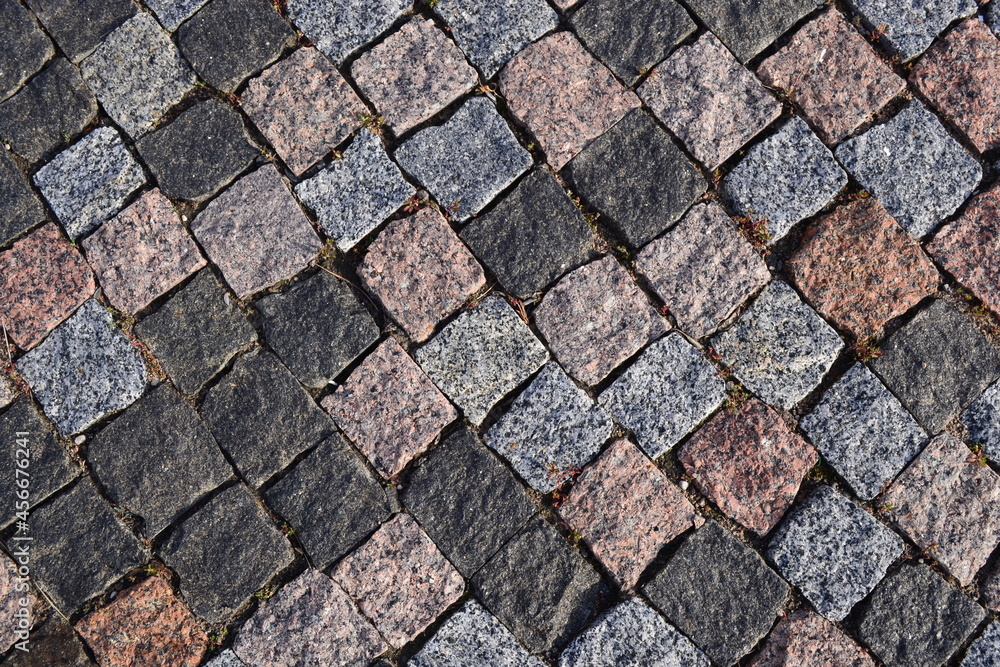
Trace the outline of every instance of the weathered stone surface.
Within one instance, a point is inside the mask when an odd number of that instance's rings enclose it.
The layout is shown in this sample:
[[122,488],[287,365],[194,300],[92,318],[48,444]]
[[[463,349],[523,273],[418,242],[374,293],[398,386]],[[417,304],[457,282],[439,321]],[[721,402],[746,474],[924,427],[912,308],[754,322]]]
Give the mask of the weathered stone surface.
[[727,0],[694,0],[690,3],[693,10],[726,45],[740,61],[745,63],[766,48],[807,14],[823,4],[820,0],[738,0],[734,3]]
[[839,621],[848,615],[855,604],[865,597],[884,577],[887,569],[903,552],[904,544],[901,538],[855,504],[828,486],[820,486],[790,514],[773,535],[766,554],[787,581],[798,587],[819,613],[832,620]]
[[220,653],[213,659],[206,663],[206,667],[246,667],[246,663],[239,659],[231,649],[226,649]]
[[610,437],[613,426],[611,419],[600,407],[596,406],[587,394],[575,384],[555,362],[550,361],[515,400],[506,413],[486,434],[486,443],[509,461],[514,469],[538,492],[547,493],[559,486],[569,472],[582,468],[600,449],[603,443]]
[[801,419],[800,426],[825,458],[847,482],[861,499],[871,500],[921,451],[928,437],[914,419],[870,370],[858,362],[826,392],[813,411]]
[[824,618],[804,609],[799,609],[779,621],[750,663],[751,667],[876,667],[874,662],[850,637]]
[[290,19],[315,43],[316,48],[338,65],[342,64],[351,54],[386,31],[397,19],[412,8],[413,0],[368,0],[346,3],[339,0],[288,0],[287,9]]
[[42,67],[54,52],[51,42],[35,21],[34,17],[16,0],[3,0],[0,4],[0,23],[3,27],[3,46],[0,50],[0,100],[4,99],[19,89],[24,82]]
[[180,24],[196,12],[200,8],[209,0],[145,0],[145,5],[155,13],[160,23],[169,31],[175,31]]
[[64,53],[74,62],[78,62],[97,47],[106,36],[131,17],[137,13],[137,6],[130,0],[108,0],[93,6],[84,6],[80,0],[27,0],[27,4],[58,44]]
[[491,101],[484,97],[474,97],[465,102],[445,124],[420,130],[397,149],[395,155],[401,166],[423,184],[455,220],[464,221],[481,210],[532,165],[531,155],[521,146]]
[[987,24],[995,34],[1000,35],[1000,5],[994,2],[992,2],[986,5],[984,13],[984,19]]
[[3,408],[10,404],[17,397],[18,393],[16,389],[5,379],[0,379],[0,408]]
[[51,667],[55,665],[62,667],[96,667],[96,663],[91,660],[85,650],[83,642],[68,623],[54,614],[49,620],[40,626],[32,629],[29,642],[29,652],[15,651],[4,664],[13,667]]
[[430,447],[443,428],[456,419],[458,413],[420,368],[391,337],[377,347],[322,404],[344,432],[361,450],[378,471],[387,478],[395,477],[413,458]]
[[678,333],[673,333],[650,345],[635,362],[609,387],[599,396],[599,404],[611,413],[617,422],[632,431],[646,454],[655,459],[667,452],[681,439],[714,411],[725,399],[725,384],[709,361]]
[[[4,628],[0,629],[0,649],[6,652],[17,642],[25,638],[22,632],[29,629],[36,620],[33,616],[38,600],[34,592],[27,588],[24,581],[19,581],[18,565],[6,555],[1,555],[0,560],[0,611],[9,621]],[[22,612],[21,602],[26,603]],[[14,479],[13,470],[10,478]],[[13,653],[19,653],[18,648]],[[28,639],[33,639],[29,634]]]
[[665,61],[656,67],[638,91],[641,98],[707,169],[715,169],[781,114],[781,106],[751,73],[742,66],[714,35],[706,33],[693,44],[679,48]]
[[493,667],[543,667],[543,663],[525,651],[510,632],[474,599],[469,599],[461,609],[444,622],[434,635],[408,663],[412,667],[465,667],[469,665],[489,665]]
[[105,223],[82,243],[91,265],[99,277],[103,292],[115,307],[134,315],[207,264],[193,240],[187,232],[169,200],[158,189],[153,189],[112,219]]
[[1000,654],[1000,622],[993,621],[982,634],[969,648],[962,663],[962,667],[991,667],[996,664],[997,658]]
[[882,45],[905,62],[912,59],[929,47],[936,37],[956,19],[970,16],[977,11],[977,0],[918,0],[914,2],[900,3],[889,0],[848,0],[848,5],[862,17],[867,27],[874,30],[884,25],[886,29],[880,40]]
[[0,246],[4,246],[12,239],[26,231],[35,224],[46,219],[46,214],[40,199],[32,189],[26,177],[20,170],[8,151],[0,149]]
[[969,441],[983,447],[986,454],[991,460],[996,461],[1000,460],[1000,381],[990,386],[962,415],[962,420],[968,430]]
[[982,167],[947,131],[940,120],[915,99],[889,121],[843,143],[836,149],[836,157],[861,185],[875,195],[891,215],[914,237],[919,238],[934,230],[941,220],[952,214],[969,196],[982,178]]
[[1000,567],[995,563],[987,572],[981,583],[980,587],[984,600],[989,608],[995,611],[1000,611]]

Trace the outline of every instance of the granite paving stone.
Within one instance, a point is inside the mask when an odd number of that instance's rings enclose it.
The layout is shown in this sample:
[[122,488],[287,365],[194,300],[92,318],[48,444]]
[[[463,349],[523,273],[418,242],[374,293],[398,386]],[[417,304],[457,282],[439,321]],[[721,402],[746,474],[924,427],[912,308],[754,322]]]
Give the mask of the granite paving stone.
[[240,660],[231,649],[226,649],[220,653],[213,659],[206,663],[206,667],[246,667],[246,663]]
[[47,219],[42,202],[32,189],[26,177],[20,170],[13,158],[12,154],[0,148],[0,246],[4,246],[37,223]]
[[31,632],[28,652],[15,651],[4,664],[14,667],[49,667],[56,665],[63,667],[96,667],[97,664],[90,659],[80,638],[69,624],[54,614],[44,623],[33,628]]
[[847,4],[861,16],[866,27],[875,30],[885,26],[880,42],[891,53],[905,62],[911,60],[926,50],[940,33],[944,31],[954,20],[975,14],[978,8],[976,0],[917,0],[905,3],[899,3],[888,0],[848,0]]
[[93,5],[83,0],[26,0],[26,3],[66,55],[74,62],[78,62],[96,48],[106,36],[137,13],[137,8],[132,0],[109,0]]
[[0,408],[3,408],[12,403],[18,395],[18,391],[5,379],[0,379]]
[[0,26],[2,26],[3,47],[0,51],[0,100],[5,99],[16,91],[52,57],[54,50],[52,44],[29,11],[16,0],[1,0],[0,5]]
[[837,159],[863,187],[872,193],[892,216],[914,237],[919,238],[934,230],[942,220],[956,211],[976,188],[983,174],[982,167],[947,131],[941,121],[918,100],[914,100],[890,120],[842,143],[836,150]]
[[660,457],[716,410],[726,398],[725,384],[710,362],[678,333],[672,333],[649,346],[629,368],[600,395],[599,404],[611,413],[616,422],[629,429],[635,434],[641,448],[653,459]]
[[984,19],[986,23],[994,33],[1000,35],[1000,6],[995,2],[991,2],[987,4],[983,13]]
[[846,617],[857,603],[868,595],[885,576],[887,568],[903,553],[904,543],[899,536],[831,487],[823,485],[814,490],[800,505],[791,512],[774,534],[768,546],[767,555],[785,579],[797,587],[818,612],[830,620],[839,621]]
[[606,67],[588,53],[571,32],[558,32],[530,45],[508,62],[498,78],[500,89],[512,114],[532,132],[545,152],[550,165],[559,170],[587,145],[624,117],[629,110],[639,106],[639,100],[634,93],[623,87]]
[[408,663],[413,667],[465,667],[473,665],[490,665],[494,667],[543,667],[544,663],[527,653],[508,630],[473,598],[468,600],[461,609],[446,620],[438,629],[434,635]]
[[160,23],[169,31],[174,32],[179,25],[201,8],[209,0],[145,0],[145,5],[155,13]]
[[823,4],[820,0],[738,0],[734,3],[723,0],[692,0],[690,7],[726,45],[741,62],[745,63],[765,49],[808,14]]
[[806,609],[798,609],[780,620],[750,663],[751,667],[875,667],[874,661],[849,636],[824,618]]
[[983,447],[984,452],[991,460],[996,461],[1000,460],[1000,381],[992,385],[963,413],[961,418],[968,431],[969,442]]
[[692,44],[682,46],[655,68],[637,92],[652,111],[682,142],[693,156],[709,169],[715,169],[781,115],[781,106],[756,78],[738,61],[714,35],[708,32]]
[[412,9],[413,0],[365,0],[361,2],[343,2],[339,0],[288,0],[287,5],[288,16],[324,54],[337,65],[341,65],[356,51],[388,30],[395,21]]
[[962,667],[992,667],[997,663],[997,659],[1000,654],[1000,623],[993,621],[968,649],[962,662]]
[[17,594],[26,589],[25,584],[17,581],[18,575],[18,566],[14,561],[5,555],[0,557],[0,609],[6,618],[11,619],[7,626],[0,632],[0,650],[6,651],[24,636],[19,634],[25,630],[29,630],[33,620],[30,616],[33,610],[30,606],[26,611],[29,617],[23,616],[25,612],[19,612],[21,600],[27,601],[30,599]]
[[533,165],[531,156],[518,142],[510,128],[489,99],[477,96],[468,100],[442,125],[422,129],[396,149],[395,156],[401,166],[428,190],[453,219],[462,222],[479,212]]

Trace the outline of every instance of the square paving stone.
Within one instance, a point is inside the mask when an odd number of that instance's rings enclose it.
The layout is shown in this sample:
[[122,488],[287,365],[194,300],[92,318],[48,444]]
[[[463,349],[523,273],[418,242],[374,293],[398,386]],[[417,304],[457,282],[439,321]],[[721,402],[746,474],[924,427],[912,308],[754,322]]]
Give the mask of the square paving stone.
[[890,0],[847,0],[847,4],[862,17],[867,28],[875,30],[884,25],[885,29],[880,41],[888,50],[905,62],[914,58],[928,48],[938,35],[957,19],[976,14],[978,7],[976,0],[915,0],[911,2],[901,3]]
[[241,98],[242,108],[292,171],[298,175],[305,171],[346,138],[361,125],[360,116],[369,111],[329,60],[314,48],[301,48],[263,72],[260,76],[251,80]]
[[53,37],[63,52],[74,62],[78,62],[97,47],[106,36],[137,13],[137,8],[132,0],[107,0],[96,4],[82,0],[26,0],[26,3]]
[[875,661],[846,634],[830,622],[806,609],[798,609],[780,620],[750,663],[751,667],[790,667],[794,665],[805,667],[875,667]]
[[566,166],[563,173],[570,177],[577,191],[586,199],[589,205],[599,211],[634,249],[643,246],[679,219],[692,203],[705,193],[707,185],[700,172],[674,143],[672,139],[644,111],[634,110],[586,148]]
[[678,333],[672,333],[649,346],[636,361],[599,396],[599,404],[611,413],[616,421],[633,432],[645,453],[655,459],[667,452],[680,440],[719,407],[726,398],[725,384],[710,362]]
[[925,565],[906,564],[897,571],[885,579],[873,594],[869,607],[863,613],[858,624],[858,638],[869,646],[888,667],[901,667],[905,665],[941,665],[957,651],[987,615],[980,606],[952,587]]
[[208,651],[209,638],[199,621],[176,596],[164,578],[153,576],[117,595],[108,606],[89,614],[76,623],[76,629],[83,637],[102,665],[113,667],[140,664],[150,667],[196,667]]
[[112,127],[99,127],[59,154],[35,173],[34,181],[70,238],[75,240],[89,233],[107,219],[117,214],[132,194],[146,183],[146,176],[141,166],[122,142],[121,136]]
[[[220,653],[213,659],[206,663],[206,667],[246,667],[246,663],[239,659],[231,649],[226,649]],[[341,592],[345,597],[347,596]]]
[[722,195],[740,215],[756,220],[763,219],[771,243],[782,238],[796,223],[816,213],[837,196],[847,184],[848,178],[831,153],[802,119],[793,116],[774,134],[753,146],[722,182]]
[[905,88],[905,81],[896,75],[855,28],[835,9],[831,8],[796,32],[782,49],[762,62],[757,69],[758,76],[768,85],[791,93],[793,102],[816,129],[820,137],[830,145],[837,144],[874,115]]
[[138,200],[82,242],[90,263],[99,277],[104,294],[119,309],[134,314],[205,266],[206,262],[195,243],[186,230],[169,200],[158,189],[146,193]]
[[254,304],[260,313],[265,339],[284,364],[306,387],[321,388],[327,384],[378,340],[379,330],[364,304],[350,285],[321,270],[283,293],[267,295]]
[[562,187],[551,174],[543,169],[536,169],[518,183],[516,187],[488,213],[470,222],[459,235],[498,279],[506,290],[517,297],[526,299],[539,292],[568,271],[572,270],[596,256],[593,231]]
[[361,460],[339,435],[332,435],[309,453],[265,493],[266,503],[290,524],[314,566],[323,569],[358,545],[388,519],[392,510],[392,502],[387,492],[368,470]]
[[985,454],[993,461],[1000,461],[1000,381],[990,386],[962,415],[962,421],[968,430],[969,441],[984,447]]
[[161,190],[169,197],[194,202],[202,202],[218,192],[252,164],[259,151],[249,143],[240,114],[218,100],[208,99],[185,111],[169,124],[143,137],[136,145],[138,152],[156,179]]
[[43,624],[32,629],[28,652],[15,651],[4,664],[13,667],[51,667],[55,665],[70,667],[96,667],[97,663],[93,662],[88,655],[81,639],[69,624],[54,614]]
[[597,556],[623,590],[632,588],[663,547],[689,528],[700,526],[702,521],[684,495],[637,447],[626,440],[622,439],[615,442],[576,479],[568,498],[559,508],[559,512],[568,524],[580,532],[593,553]]
[[844,347],[844,343],[833,329],[807,305],[802,303],[795,291],[781,280],[774,280],[762,291],[734,325],[711,339],[711,345],[718,351],[740,381],[767,403],[787,410],[792,408],[818,386]]
[[144,519],[146,536],[152,540],[201,498],[233,476],[233,472],[208,429],[194,411],[168,385],[161,385],[133,405],[97,435],[90,445],[87,458],[108,497],[111,501]]
[[209,270],[203,270],[157,311],[139,322],[135,328],[136,333],[149,347],[177,388],[185,395],[195,395],[204,384],[221,371],[236,354],[256,340],[255,331],[236,306],[230,302],[224,291]]
[[63,58],[56,58],[13,97],[0,104],[0,135],[15,153],[33,164],[64,145],[68,138],[79,134],[96,118],[98,109],[96,99],[85,83],[76,67]]
[[463,104],[450,119],[440,126],[428,127],[416,133],[396,150],[395,155],[401,166],[428,189],[439,205],[447,210],[454,219],[463,222],[481,210],[532,166],[532,157],[518,142],[511,130],[490,100],[484,97],[473,97]]
[[726,45],[741,62],[745,63],[765,49],[806,15],[823,4],[821,0],[725,0],[692,0],[690,7]]
[[694,157],[709,169],[715,169],[773,121],[781,115],[781,106],[756,78],[742,66],[714,35],[706,33],[693,44],[681,47],[655,69],[638,90],[640,96],[653,112],[684,144]]
[[990,2],[985,8],[983,14],[984,20],[994,33],[1000,35],[1000,6],[995,2]]
[[714,662],[729,667],[750,651],[769,631],[788,594],[789,586],[763,562],[760,556],[713,521],[708,521],[685,541],[661,572],[644,587],[644,592],[677,628],[693,641]]
[[413,196],[416,191],[404,178],[398,167],[389,159],[378,136],[368,131],[360,131],[340,159],[334,160],[326,168],[295,186],[295,193],[315,214],[325,233],[334,239],[338,249],[346,252],[356,245]]
[[535,323],[556,357],[572,376],[589,385],[595,385],[648,343],[663,334],[670,326],[659,315],[626,271],[613,256],[609,255],[576,270],[564,278],[549,291],[534,312]]
[[567,543],[559,533],[542,519],[535,517],[493,557],[472,579],[473,590],[483,605],[505,625],[531,653],[541,653],[560,648],[584,627],[591,615],[596,602],[607,594],[607,589],[600,577],[581,555]]
[[272,354],[259,350],[247,354],[238,359],[230,372],[208,391],[201,409],[201,414],[217,441],[233,460],[246,481],[255,487],[259,487],[276,473],[285,468],[300,454],[334,433],[333,424]]
[[391,646],[398,649],[421,633],[452,604],[460,598],[465,588],[464,580],[410,516],[401,512],[384,525],[365,543],[333,568],[331,576],[357,603],[360,609],[375,625]]
[[383,116],[387,125],[398,135],[403,133],[438,113],[477,84],[477,73],[467,62],[459,48],[431,20],[415,18],[358,58],[351,66],[351,75],[362,92]]
[[544,663],[527,653],[518,643],[514,635],[472,597],[462,608],[443,623],[434,635],[408,663],[412,667],[464,667],[480,664],[495,667],[544,667]]
[[169,31],[174,32],[180,24],[192,15],[209,0],[145,0],[144,4],[155,13],[160,23]]
[[610,437],[613,426],[611,419],[584,391],[576,386],[556,362],[550,361],[535,377],[530,384],[514,401],[506,413],[486,434],[486,443],[509,461],[512,466],[533,488],[542,493],[550,492],[562,483],[565,472],[580,469],[596,455],[605,441]]
[[435,384],[465,413],[465,417],[474,425],[480,425],[494,405],[526,380],[549,359],[549,354],[527,326],[502,297],[494,295],[486,298],[474,308],[461,314],[415,353],[416,360]]
[[81,69],[88,86],[94,91],[106,112],[133,138],[138,138],[150,130],[196,83],[196,77],[168,35],[151,15],[142,12],[113,31],[96,50],[81,63]]
[[842,143],[836,150],[836,157],[863,187],[876,196],[890,214],[914,237],[919,238],[934,230],[941,221],[955,212],[979,184],[983,174],[981,165],[949,134],[940,120],[915,99],[892,119]]
[[0,247],[4,246],[11,240],[26,231],[34,225],[46,219],[46,213],[41,201],[34,191],[8,151],[0,149]]
[[770,277],[765,261],[739,231],[733,220],[715,203],[697,204],[666,234],[643,248],[637,259],[637,270],[642,273],[676,319],[680,328],[693,337],[700,338],[712,333],[747,299],[767,283]]
[[293,562],[295,551],[243,485],[235,485],[221,492],[181,523],[158,550],[165,563],[178,575],[180,592],[194,613],[211,624],[226,621],[279,572]]
[[53,56],[54,49],[46,34],[41,30],[31,13],[16,0],[1,0],[0,5],[0,22],[3,47],[0,50],[0,100],[5,99],[16,91]]
[[932,436],[941,431],[948,420],[975,400],[1000,376],[1000,353],[969,319],[943,300],[937,300],[889,337],[881,346],[882,355],[873,361],[872,368]]
[[396,20],[412,9],[413,0],[365,0],[361,2],[344,2],[340,0],[288,0],[287,5],[288,14],[293,22],[315,43],[316,47],[336,64],[341,65],[353,53],[389,29]]
[[432,334],[437,324],[464,305],[470,296],[480,291],[487,282],[482,268],[468,248],[463,244],[440,213],[432,207],[426,207],[413,215],[390,223],[370,246],[357,271],[364,287],[379,300],[390,316],[404,329],[411,340],[421,343]]
[[309,222],[287,188],[277,169],[272,164],[268,164],[242,178],[208,205],[191,224],[191,230],[212,261],[218,265],[226,281],[239,297],[243,298],[295,275],[319,252],[322,244]]
[[848,615],[855,604],[868,595],[884,576],[888,567],[903,553],[904,543],[901,538],[854,503],[828,486],[820,486],[792,511],[773,536],[768,547],[767,556],[787,580],[798,588],[818,612],[831,620],[840,621]]
[[874,498],[922,449],[928,438],[914,419],[871,371],[860,363],[855,365],[827,391],[811,413],[802,418],[800,426],[825,458],[847,482],[859,497],[866,501]]
[[722,410],[692,436],[677,456],[702,492],[726,514],[761,535],[767,534],[793,504],[802,481],[811,466],[817,462],[816,451],[793,431],[776,412],[755,398],[732,409]]
[[54,330],[44,342],[23,356],[17,363],[17,368],[26,380],[47,416],[64,435],[80,432],[112,413],[127,407],[142,395],[146,385],[146,369],[142,359],[129,340],[113,326],[111,315],[96,301],[92,299],[80,306],[76,313]]
[[13,244],[11,248],[0,254],[0,273],[4,278],[0,283],[0,315],[3,321],[6,336],[22,349],[31,349],[94,293],[96,286],[92,271],[77,249],[64,239],[56,225],[48,223]]
[[884,496],[885,503],[892,506],[891,514],[896,522],[917,544],[948,569],[962,585],[968,585],[986,563],[995,547],[1000,541],[1000,476],[987,466],[976,463],[968,447],[952,436],[945,434],[935,438],[898,478]]
[[996,664],[997,656],[1000,656],[1000,623],[993,620],[979,638],[977,638],[969,648],[962,663],[962,667],[991,667]]
[[505,466],[486,448],[470,430],[464,428],[449,437],[415,468],[402,495],[403,502],[434,542],[462,574],[472,576],[520,529],[535,512],[535,508],[524,489]]
[[587,52],[571,32],[559,32],[525,48],[506,65],[497,81],[512,113],[534,134],[547,156],[548,161],[556,170],[560,169],[589,143],[601,135],[624,117],[629,110],[639,106],[639,99],[617,81],[608,69]]
[[243,625],[234,644],[234,652],[250,665],[334,664],[341,665],[366,665],[387,648],[375,628],[358,612],[348,596],[327,576],[313,569],[308,569],[294,580],[283,587]]
[[441,430],[459,416],[453,406],[395,340],[389,338],[376,348],[322,404],[340,427],[384,477],[391,478],[398,474],[412,459],[423,452],[435,441]]
[[877,334],[888,321],[905,313],[937,288],[940,276],[918,243],[893,220],[875,198],[869,197],[841,206],[806,229],[799,247],[786,264],[792,278],[810,303],[823,315],[861,339]]

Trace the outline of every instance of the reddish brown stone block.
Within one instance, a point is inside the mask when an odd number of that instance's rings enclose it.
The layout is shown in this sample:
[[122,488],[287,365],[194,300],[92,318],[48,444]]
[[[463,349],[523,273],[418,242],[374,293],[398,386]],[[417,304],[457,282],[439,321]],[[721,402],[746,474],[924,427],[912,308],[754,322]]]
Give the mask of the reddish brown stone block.
[[800,609],[779,620],[761,649],[749,664],[753,667],[875,667],[875,662],[853,640],[834,625],[822,617],[810,611]]

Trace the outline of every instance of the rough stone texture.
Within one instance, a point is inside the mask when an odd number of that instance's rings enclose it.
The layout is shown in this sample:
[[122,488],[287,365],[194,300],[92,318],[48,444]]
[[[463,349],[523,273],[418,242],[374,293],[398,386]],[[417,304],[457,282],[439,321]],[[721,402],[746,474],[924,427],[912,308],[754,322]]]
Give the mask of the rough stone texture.
[[0,379],[0,408],[3,408],[12,403],[18,394],[16,389],[5,379]]
[[0,100],[4,99],[18,90],[25,81],[41,68],[54,52],[51,42],[35,21],[34,17],[16,0],[3,0],[0,4],[0,23],[3,27],[3,46],[0,50]]
[[233,476],[233,471],[220,451],[208,429],[194,411],[169,386],[161,385],[129,408],[126,412],[98,434],[89,447],[87,458],[109,499],[117,505],[144,519],[146,537],[153,539],[202,497]]
[[903,553],[904,543],[901,538],[855,504],[828,486],[820,486],[790,514],[773,535],[766,554],[783,576],[800,590],[818,612],[831,620],[839,621],[848,615],[855,604],[868,595],[884,576],[888,567]]
[[481,210],[532,165],[531,155],[521,146],[490,100],[484,97],[473,97],[463,104],[448,121],[441,125],[423,129],[397,148],[395,155],[401,166],[423,184],[455,220],[464,221]]
[[340,158],[315,175],[295,186],[295,193],[314,213],[327,235],[333,238],[340,251],[350,250],[407,201],[416,191],[403,177],[399,169],[386,154],[378,136],[368,131],[360,131]]
[[711,343],[741,381],[768,404],[785,409],[790,409],[809,394],[822,380],[838,356],[844,344],[835,331],[808,306],[800,301],[794,290],[781,280],[774,280],[761,292],[735,325],[711,339]]
[[650,345],[635,362],[609,387],[599,396],[599,404],[610,412],[617,422],[632,431],[646,454],[655,459],[667,452],[681,439],[714,411],[726,399],[725,384],[709,361],[679,334],[673,333]]
[[980,165],[959,143],[950,136],[940,120],[915,99],[889,121],[843,143],[836,149],[836,157],[861,185],[875,195],[891,215],[914,237],[919,238],[930,232],[945,218],[955,212],[978,185],[983,173]]
[[1000,353],[969,319],[943,300],[937,300],[891,336],[881,347],[883,354],[872,363],[872,368],[932,436],[941,431],[950,417],[969,405],[1000,375]]
[[208,99],[185,111],[169,124],[142,138],[136,146],[142,158],[156,179],[161,190],[171,198],[199,202],[206,200],[218,192],[252,164],[259,151],[249,143],[239,113],[218,100]]
[[464,590],[464,580],[409,515],[401,513],[385,524],[363,545],[336,565],[331,575],[357,603],[362,612],[369,617],[391,646],[399,648],[425,630],[436,618],[461,597]]
[[193,240],[187,232],[169,200],[158,189],[152,189],[82,242],[90,263],[99,277],[103,292],[115,307],[134,315],[207,264]]
[[527,653],[508,630],[474,599],[469,599],[461,609],[444,622],[434,635],[408,663],[412,667],[467,667],[473,665],[489,665],[493,667],[544,667],[544,663]]
[[[113,31],[96,50],[81,63],[81,70],[88,86],[94,91],[108,115],[134,138],[140,137],[165,115],[168,109],[177,103],[196,83],[195,76],[168,35],[151,15],[141,12]],[[83,13],[83,7],[74,10]]]
[[379,336],[379,329],[353,287],[323,270],[295,285],[286,292],[264,296],[255,304],[260,313],[264,336],[272,350],[276,353],[288,369],[307,387],[322,388],[376,342]]
[[510,629],[517,638],[530,652],[538,653],[560,648],[586,624],[596,601],[608,593],[606,587],[590,564],[541,518],[534,518],[494,556],[472,579],[473,590],[486,608]]
[[242,298],[292,276],[304,267],[320,249],[321,243],[274,166],[269,164],[241,179],[207,206],[191,224],[191,229],[211,260],[219,266],[228,284]]
[[490,410],[498,401],[525,381],[550,358],[546,349],[502,297],[494,295],[486,298],[476,307],[461,314],[416,352],[416,360],[431,379],[464,413],[465,417],[475,426],[481,424]]
[[623,439],[615,442],[591,465],[586,468],[576,481],[568,498],[558,510],[566,522],[580,532],[593,553],[597,556],[623,590],[631,589],[664,546],[689,528],[701,525],[702,521],[681,491],[646,458],[636,446]]
[[573,377],[589,385],[595,385],[648,343],[663,334],[670,327],[658,314],[615,257],[609,255],[572,272],[553,287],[534,311],[534,321],[555,356]]
[[113,412],[126,408],[142,394],[146,384],[146,370],[141,357],[126,337],[114,328],[110,314],[96,300],[89,300],[79,307],[76,313],[54,330],[44,342],[17,361],[17,368],[28,383],[48,418],[66,435],[81,431]]
[[740,61],[745,63],[766,48],[807,14],[823,4],[821,0],[738,0],[734,2],[727,0],[691,0],[691,8],[726,45]]
[[18,618],[15,614],[25,613],[19,612],[21,600],[29,600],[33,603],[38,604],[32,591],[31,598],[21,597],[26,590],[24,582],[17,582],[18,574],[18,567],[16,563],[5,555],[0,557],[0,611],[10,622],[0,632],[0,649],[6,651],[19,640],[17,624],[26,623],[33,623],[34,619],[29,616],[35,611],[32,607],[27,608],[29,618]]
[[548,493],[562,484],[567,473],[581,468],[594,457],[611,434],[613,426],[611,419],[600,407],[596,406],[587,394],[575,384],[555,362],[550,361],[515,400],[506,413],[486,434],[486,443],[508,460],[521,477],[540,493]]
[[71,239],[76,239],[88,233],[119,211],[126,200],[147,181],[143,169],[124,145],[118,132],[110,127],[99,127],[61,153],[35,173],[34,181]]
[[39,627],[32,628],[30,639],[30,651],[26,652],[15,651],[4,664],[12,667],[51,667],[55,665],[62,667],[97,667],[85,651],[84,645],[72,627],[65,621],[54,615]]
[[346,138],[361,125],[360,116],[368,110],[330,61],[313,48],[302,48],[265,71],[258,77],[251,80],[242,96],[242,108],[292,171],[298,175],[305,171]]
[[799,609],[780,620],[750,663],[751,667],[876,667],[874,662],[850,637],[824,618],[804,609]]
[[432,334],[437,324],[460,308],[468,298],[486,285],[483,269],[437,210],[427,207],[413,215],[390,223],[370,246],[358,269],[358,275],[367,290],[377,297],[390,316],[404,329],[411,340],[421,343]]
[[818,212],[835,197],[847,185],[848,177],[830,152],[802,119],[793,116],[774,134],[752,147],[741,161],[726,177],[722,183],[722,195],[739,214],[754,220],[763,220],[772,243],[782,238],[797,222]]
[[1000,623],[993,621],[986,629],[979,638],[974,641],[967,651],[965,658],[962,663],[962,667],[992,667],[997,664],[997,659],[1000,654]]
[[413,0],[367,0],[355,3],[338,0],[288,0],[287,11],[292,21],[315,43],[316,47],[336,64],[340,65],[354,52],[383,33],[400,17],[412,8]]
[[135,332],[149,347],[177,388],[185,395],[192,395],[227,365],[230,359],[256,339],[256,333],[235,304],[231,303],[222,288],[209,270],[203,270],[156,312],[148,316],[136,325]]
[[1000,567],[995,563],[988,568],[986,574],[983,578],[979,587],[983,596],[983,600],[989,608],[995,611],[1000,611]]
[[420,368],[391,337],[377,347],[322,404],[344,432],[359,448],[382,475],[389,479],[398,474],[408,462],[428,448],[434,441],[442,429],[456,419],[458,413]]
[[533,133],[546,153],[549,164],[559,170],[587,145],[624,117],[629,110],[639,106],[639,100],[634,93],[622,87],[607,68],[589,54],[571,32],[559,32],[525,48],[506,65],[498,80],[502,92],[512,113]]
[[848,0],[848,5],[862,17],[867,27],[874,30],[883,25],[887,28],[880,41],[889,51],[905,62],[914,58],[928,48],[937,36],[947,28],[954,20],[972,15],[979,9],[976,0],[916,0],[912,2],[901,3],[890,0]]
[[969,441],[982,446],[987,456],[994,461],[1000,461],[1000,381],[990,386],[962,415],[962,420],[968,430]]
[[1000,35],[1000,6],[995,2],[991,2],[986,7],[984,13],[984,19],[987,24],[996,35]]
[[226,649],[219,654],[213,659],[206,663],[206,667],[246,667],[246,663],[239,659],[231,649]]
[[200,412],[221,447],[228,453],[246,481],[254,487],[259,487],[276,473],[288,466],[295,457],[323,440],[334,432],[330,421],[273,355],[263,351],[254,351],[238,359],[227,377],[208,391]]
[[921,451],[928,437],[914,419],[870,370],[858,362],[827,391],[811,413],[802,418],[800,426],[825,458],[847,482],[859,497],[865,500],[872,499]]
[[66,242],[55,225],[48,223],[12,245],[10,249],[0,254],[0,314],[7,336],[22,349],[31,349],[94,293],[96,286],[92,272],[78,250]]
[[138,664],[150,667],[197,667],[208,650],[208,636],[199,622],[173,593],[164,578],[155,575],[121,593],[107,606],[86,616],[75,625],[103,667],[123,667]]
[[328,577],[314,569],[308,569],[293,581],[280,589],[276,596],[263,605],[242,627],[234,644],[235,653],[249,664],[276,667],[291,667],[309,664],[366,665],[387,648],[377,631],[356,609],[348,596]]
[[769,631],[788,594],[788,585],[766,565],[759,555],[741,543],[714,521],[708,521],[684,542],[662,571],[644,587],[644,592],[678,629],[688,637],[715,662],[728,667],[752,649]]
[[4,246],[11,240],[26,231],[35,224],[46,219],[46,214],[41,201],[32,189],[27,179],[20,170],[8,151],[0,149],[0,246]]
[[712,333],[747,299],[767,283],[770,278],[766,263],[739,231],[731,218],[715,202],[696,205],[666,234],[642,249],[637,258],[637,270],[642,273],[676,319],[680,328],[693,337],[700,338]]
[[949,272],[968,288],[994,312],[1000,312],[1000,269],[992,260],[1000,250],[1000,187],[995,187],[971,200],[959,219],[943,228],[927,247],[928,252]]
[[980,606],[949,585],[925,565],[906,564],[884,580],[873,594],[869,607],[864,610],[858,625],[858,638],[869,646],[880,659],[890,667],[909,665],[936,665],[944,663],[961,645],[985,617],[985,612]]
[[130,0],[109,0],[93,5],[86,5],[80,0],[27,0],[26,3],[53,37],[65,54],[74,62],[78,62],[97,47],[106,36],[137,13],[137,6]]
[[714,35],[706,33],[693,44],[679,48],[665,61],[656,68],[638,90],[640,97],[707,169],[715,169],[781,114],[781,106],[751,73],[742,66]]
[[874,115],[905,88],[905,81],[893,73],[856,29],[849,24],[837,10],[832,8],[816,19],[803,26],[783,48],[760,64],[756,72],[767,85],[787,91],[791,90],[793,102],[816,128],[821,138],[829,145],[837,144]]
[[192,15],[208,1],[206,0],[146,0],[145,5],[155,13],[160,23],[169,31],[175,31],[180,24]]

